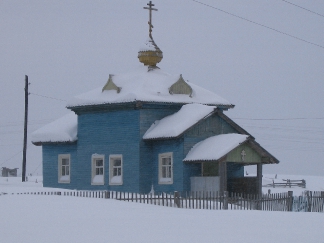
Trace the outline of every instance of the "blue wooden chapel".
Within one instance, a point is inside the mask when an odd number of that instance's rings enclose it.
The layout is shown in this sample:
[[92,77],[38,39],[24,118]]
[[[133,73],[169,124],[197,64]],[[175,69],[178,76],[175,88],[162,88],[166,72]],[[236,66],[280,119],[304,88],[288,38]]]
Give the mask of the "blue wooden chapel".
[[[149,24],[149,37],[144,47],[139,50],[138,55],[139,60],[143,65],[135,71],[117,75],[109,75],[108,81],[101,87],[75,97],[68,102],[67,107],[71,113],[41,128],[33,133],[32,143],[42,147],[43,173],[43,187],[50,187],[83,190],[109,190],[131,192],[148,193],[152,190],[160,192],[187,191],[223,191],[261,193],[262,179],[262,164],[277,164],[279,161],[256,142],[255,138],[224,114],[226,110],[234,108],[233,104],[213,93],[192,83],[185,81],[181,74],[172,76],[156,66],[163,59],[163,53],[152,38],[151,18]],[[253,177],[244,177],[244,166],[257,165],[257,175]],[[151,13],[154,5],[150,2],[147,8]]]

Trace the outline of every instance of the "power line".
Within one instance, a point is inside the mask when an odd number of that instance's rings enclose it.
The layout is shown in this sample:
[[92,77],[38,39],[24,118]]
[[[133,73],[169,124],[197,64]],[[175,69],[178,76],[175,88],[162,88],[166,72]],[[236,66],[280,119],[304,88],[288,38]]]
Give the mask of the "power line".
[[254,21],[248,19],[232,13],[225,11],[221,9],[196,0],[192,0],[192,1],[200,4],[205,6],[219,11],[229,15],[240,19],[254,24],[276,32],[298,40],[324,49],[324,46],[311,42],[301,38],[295,36],[282,31],[276,29]]
[[32,173],[33,175],[37,170],[42,164],[42,162],[41,162]]
[[19,154],[23,152],[21,149],[20,151],[16,153],[12,156],[10,157],[2,163],[1,162],[0,167],[2,165],[8,161],[15,157]]
[[34,95],[39,96],[45,98],[57,100],[66,102],[67,100],[60,99],[56,98],[43,95],[32,93],[30,92],[28,93]]
[[284,0],[282,0],[282,1],[292,5],[296,7],[300,8],[314,14],[319,16],[324,17],[324,15],[318,13],[303,7],[288,1]]
[[8,146],[22,146],[22,144],[0,144],[1,147]]
[[[28,122],[28,125],[35,125],[42,124],[46,122],[53,121],[54,117],[53,119],[44,119],[36,120],[32,120]],[[9,122],[1,124],[0,123],[0,127],[4,127],[19,126],[23,126],[23,121],[19,121],[21,122]]]
[[[42,124],[47,123],[43,121],[44,122],[38,121],[40,122],[30,122],[29,121],[28,126],[33,126]],[[1,125],[0,123],[0,128],[3,127],[19,127],[23,126],[23,124],[7,125]],[[48,119],[47,122],[52,121],[53,120]]]
[[319,135],[322,133],[324,133],[324,130],[322,129],[310,129],[302,127],[300,128],[294,127],[288,128],[290,127],[269,126],[256,125],[246,124],[241,125],[244,127],[248,127],[254,129],[258,129],[262,130],[262,132],[268,131],[275,132],[281,132],[279,133],[286,132],[291,132],[306,133],[314,136],[315,135]]
[[277,121],[286,120],[284,121],[291,120],[323,120],[324,118],[324,117],[312,118],[305,117],[301,117],[299,118],[234,118],[232,119],[243,120],[258,120],[271,121],[275,121],[273,120]]

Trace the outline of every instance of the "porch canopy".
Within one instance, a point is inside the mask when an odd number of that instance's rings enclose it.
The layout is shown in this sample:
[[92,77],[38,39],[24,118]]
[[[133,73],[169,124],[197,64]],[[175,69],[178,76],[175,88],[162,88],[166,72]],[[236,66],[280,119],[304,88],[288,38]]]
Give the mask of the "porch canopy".
[[[237,134],[221,134],[206,139],[193,146],[183,161],[189,163],[202,163],[202,177],[196,177],[191,179],[191,188],[200,188],[202,184],[206,184],[206,180],[212,176],[216,176],[219,178],[219,182],[215,189],[221,192],[226,191],[261,195],[262,191],[262,164],[270,164],[279,163],[279,161],[264,149],[249,135]],[[247,179],[241,171],[236,168],[235,164],[240,167],[248,165],[257,165],[257,176],[253,178],[249,177]],[[205,174],[205,165],[207,171]],[[239,170],[239,174],[235,173]],[[209,171],[214,171],[213,174]],[[215,167],[217,172],[215,173]]]
[[223,161],[232,162],[242,163],[247,165],[250,164],[256,164],[260,163],[265,164],[274,164],[280,162],[257,143],[249,135],[237,134],[222,134],[210,137],[194,145],[187,155],[183,161],[186,162],[202,163],[203,162],[219,162]]

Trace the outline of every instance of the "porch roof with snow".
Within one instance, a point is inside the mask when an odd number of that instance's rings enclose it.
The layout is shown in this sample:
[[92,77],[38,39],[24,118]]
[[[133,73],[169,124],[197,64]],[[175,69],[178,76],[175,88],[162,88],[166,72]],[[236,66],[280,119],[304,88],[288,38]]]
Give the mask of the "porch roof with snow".
[[189,152],[183,161],[187,162],[200,161],[216,161],[223,157],[238,146],[247,140],[249,136],[240,134],[222,134],[220,135],[212,136],[196,144]]
[[[239,134],[223,134],[210,137],[194,145],[187,155],[183,161],[186,162],[197,162],[218,161],[230,154],[235,150],[239,149],[240,153],[242,148],[241,145],[247,145],[253,153],[257,154],[259,158],[259,161],[253,161],[252,164],[257,162],[265,164],[272,164],[279,163],[279,161],[256,142],[254,140],[251,136],[247,135]],[[240,159],[240,161],[232,161],[235,162],[240,162],[244,163],[251,164],[251,161],[246,161]]]
[[177,137],[201,120],[211,115],[215,111],[216,107],[214,106],[210,106],[199,104],[186,104],[188,105],[183,105],[179,111],[160,120],[155,121],[151,126],[146,132],[143,137],[144,140],[153,139],[172,138]]
[[76,141],[77,139],[77,115],[72,112],[46,125],[32,133],[32,143],[36,145],[41,145],[44,143],[72,143]]
[[110,83],[119,89],[106,90],[101,87],[77,96],[68,101],[67,107],[71,109],[74,107],[90,106],[108,104],[126,103],[139,101],[143,102],[166,103],[176,103],[180,104],[195,103],[211,105],[215,105],[221,108],[234,108],[233,104],[223,98],[212,92],[196,85],[185,81],[192,89],[192,94],[188,95],[184,94],[176,94],[169,91],[170,87],[178,81],[181,75],[171,75],[158,68],[150,69],[150,67],[142,66],[134,71],[126,74],[116,75],[110,75]]

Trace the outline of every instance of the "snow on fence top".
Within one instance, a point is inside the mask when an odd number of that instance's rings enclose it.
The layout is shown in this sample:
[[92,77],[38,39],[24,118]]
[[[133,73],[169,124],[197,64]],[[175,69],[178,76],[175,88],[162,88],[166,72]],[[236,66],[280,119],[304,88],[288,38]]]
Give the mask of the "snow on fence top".
[[160,120],[155,121],[143,136],[143,139],[148,139],[167,138],[176,137],[183,133],[186,130],[198,122],[205,117],[211,114],[215,110],[216,106],[209,106],[198,104],[188,104],[183,106],[179,111]]
[[32,133],[32,141],[33,143],[56,142],[73,142],[77,140],[77,115],[71,112],[71,113],[62,117],[48,124]]
[[117,75],[113,75],[112,78],[113,83],[120,88],[120,92],[113,90],[106,90],[102,91],[102,87],[93,90],[77,96],[73,98],[68,102],[67,107],[94,105],[117,103],[124,103],[137,101],[167,103],[196,103],[214,105],[222,105],[230,107],[234,107],[231,103],[212,92],[191,83],[190,84],[193,90],[192,96],[181,94],[169,94],[169,88],[180,79],[180,75],[171,75],[166,73],[159,69],[155,69],[148,71],[148,67],[142,66],[137,69],[137,70],[127,74]]
[[206,161],[217,160],[219,159],[234,149],[242,143],[248,139],[249,135],[235,134],[223,134],[210,137],[196,144],[189,152],[186,157],[183,161],[189,162],[192,161]]

